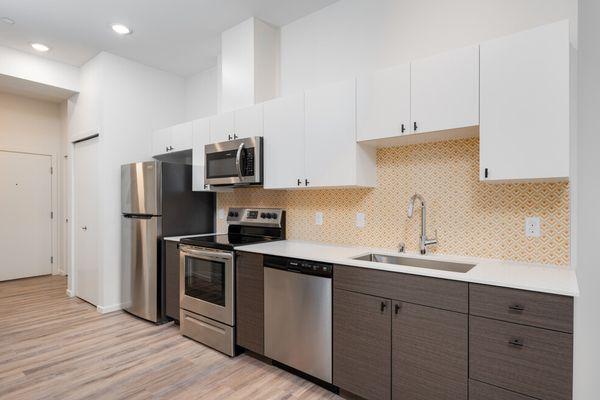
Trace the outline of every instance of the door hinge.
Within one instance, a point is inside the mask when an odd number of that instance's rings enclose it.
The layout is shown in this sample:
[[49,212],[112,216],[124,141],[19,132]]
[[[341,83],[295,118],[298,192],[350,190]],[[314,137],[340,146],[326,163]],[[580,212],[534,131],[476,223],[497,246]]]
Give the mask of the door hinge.
[[52,255],[50,260],[51,264],[53,264],[53,257]]
[[52,211],[51,210],[50,217],[52,219],[53,219],[53,215],[54,215]]

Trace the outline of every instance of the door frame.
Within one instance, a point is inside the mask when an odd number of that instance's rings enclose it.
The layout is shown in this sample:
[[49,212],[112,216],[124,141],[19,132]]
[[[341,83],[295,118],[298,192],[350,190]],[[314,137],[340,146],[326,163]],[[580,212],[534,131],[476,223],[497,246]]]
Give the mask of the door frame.
[[52,275],[61,275],[65,273],[64,268],[59,267],[64,262],[60,258],[60,252],[58,248],[58,226],[57,221],[62,218],[57,209],[57,206],[60,200],[58,197],[58,191],[57,189],[59,186],[57,181],[59,173],[56,163],[56,156],[50,154],[12,150],[0,148],[0,152],[5,153],[32,155],[50,157],[50,162],[52,170],[50,174],[50,194],[51,212],[53,213],[53,217],[51,220],[51,232],[50,236],[51,244],[51,258],[52,256],[51,271]]
[[[98,147],[100,144],[100,135],[98,130],[93,130],[88,132],[80,138],[70,140],[68,146],[68,153],[67,157],[68,163],[68,197],[69,199],[68,212],[70,216],[67,237],[67,247],[68,259],[67,276],[68,274],[66,294],[70,297],[76,297],[76,277],[75,261],[76,235],[75,229],[77,225],[77,221],[75,209],[75,159],[76,155],[75,148],[78,143],[98,138]],[[98,257],[99,269],[102,270],[101,265],[101,231],[100,226],[98,226]],[[101,278],[103,278],[99,272],[98,281],[98,303],[102,304]],[[98,225],[101,223],[98,217]]]

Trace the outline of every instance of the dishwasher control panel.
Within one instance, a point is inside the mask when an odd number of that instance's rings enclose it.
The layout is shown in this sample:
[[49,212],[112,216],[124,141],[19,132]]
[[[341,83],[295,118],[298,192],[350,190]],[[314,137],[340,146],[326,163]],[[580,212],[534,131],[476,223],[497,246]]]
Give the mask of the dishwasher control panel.
[[327,263],[282,257],[265,255],[263,263],[265,267],[272,268],[309,275],[313,275],[328,278],[332,278],[333,266],[334,265]]

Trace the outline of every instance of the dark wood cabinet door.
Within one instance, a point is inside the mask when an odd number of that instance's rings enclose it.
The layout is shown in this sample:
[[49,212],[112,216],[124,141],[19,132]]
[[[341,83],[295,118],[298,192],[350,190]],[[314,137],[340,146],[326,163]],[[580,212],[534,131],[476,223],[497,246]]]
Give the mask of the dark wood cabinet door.
[[343,290],[334,290],[333,299],[333,383],[342,389],[369,400],[383,400],[390,399],[391,373],[391,300],[384,299]]
[[263,257],[261,254],[238,252],[236,255],[236,344],[247,349],[259,354],[264,354],[264,282]]
[[392,399],[397,400],[466,400],[468,395],[468,315],[408,303],[394,302],[392,313]]
[[180,281],[179,283],[180,274],[179,243],[174,241],[165,241],[165,308],[166,316],[175,320],[179,321],[180,307],[180,295],[179,291],[180,287]]

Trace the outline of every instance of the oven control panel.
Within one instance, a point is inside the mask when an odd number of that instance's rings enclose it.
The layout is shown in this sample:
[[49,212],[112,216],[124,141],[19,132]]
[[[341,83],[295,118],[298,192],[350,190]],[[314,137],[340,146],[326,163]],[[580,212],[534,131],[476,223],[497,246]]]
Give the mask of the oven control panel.
[[253,208],[229,208],[227,215],[227,221],[229,224],[250,225],[273,226],[281,226],[285,211],[281,209]]

